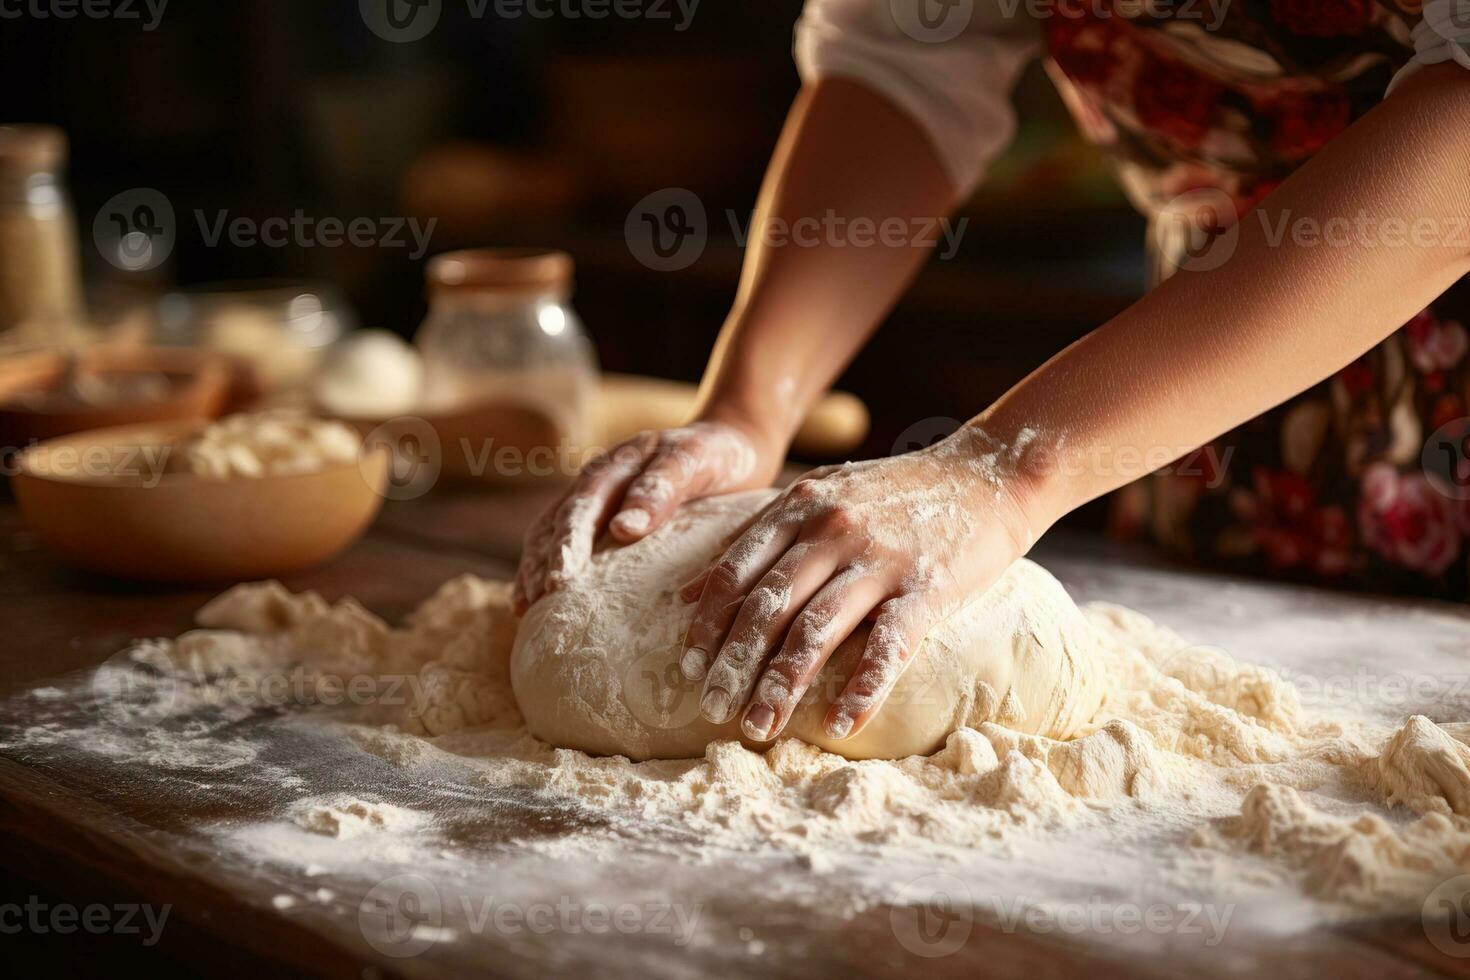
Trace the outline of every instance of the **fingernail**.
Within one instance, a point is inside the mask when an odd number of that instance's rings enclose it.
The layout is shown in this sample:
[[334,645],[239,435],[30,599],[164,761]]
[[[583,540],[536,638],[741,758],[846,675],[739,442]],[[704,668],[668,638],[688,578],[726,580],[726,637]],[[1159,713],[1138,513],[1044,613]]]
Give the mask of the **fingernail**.
[[726,691],[719,688],[711,688],[704,696],[701,703],[701,712],[706,719],[717,724],[723,724],[729,719],[731,704],[731,695]]
[[623,511],[616,516],[611,523],[612,529],[623,534],[641,534],[647,531],[651,523],[651,517],[646,511],[639,509],[629,509]]
[[853,726],[853,720],[849,715],[840,714],[826,726],[826,733],[830,738],[839,739],[846,738]]
[[696,647],[690,647],[683,655],[680,663],[682,675],[689,680],[700,680],[705,676],[710,662],[709,654],[703,649]]
[[756,704],[747,711],[742,727],[746,735],[753,739],[763,741],[769,738],[775,719],[775,713],[770,706],[763,704]]

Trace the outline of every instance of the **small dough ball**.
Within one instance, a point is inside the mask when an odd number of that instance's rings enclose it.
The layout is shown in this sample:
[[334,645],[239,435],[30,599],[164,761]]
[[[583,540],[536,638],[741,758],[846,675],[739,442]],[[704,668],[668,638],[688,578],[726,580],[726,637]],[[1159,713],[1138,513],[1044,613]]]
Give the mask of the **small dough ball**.
[[385,330],[361,330],[336,343],[328,352],[314,381],[313,394],[319,406],[332,415],[349,418],[382,418],[414,411],[420,403],[424,367],[420,354],[403,339]]

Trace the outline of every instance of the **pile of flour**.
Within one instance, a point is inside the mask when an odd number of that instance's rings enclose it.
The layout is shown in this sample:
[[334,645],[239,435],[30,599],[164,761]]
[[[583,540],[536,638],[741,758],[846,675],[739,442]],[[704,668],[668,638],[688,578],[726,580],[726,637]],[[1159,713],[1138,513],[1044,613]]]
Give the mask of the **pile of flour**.
[[[396,629],[349,599],[331,605],[313,593],[293,595],[275,583],[241,585],[211,602],[197,615],[201,628],[175,639],[143,642],[99,672],[95,685],[131,684],[140,672],[149,678],[150,698],[129,700],[129,712],[186,713],[201,705],[268,703],[286,689],[293,700],[350,706],[348,720],[357,747],[408,772],[430,773],[446,760],[470,766],[482,786],[531,790],[621,819],[652,823],[696,859],[701,848],[776,849],[819,871],[840,856],[902,852],[937,857],[959,867],[1012,854],[1052,850],[1064,863],[1063,839],[1102,841],[1100,859],[1135,848],[1147,864],[1145,825],[1180,843],[1186,856],[1155,862],[1180,880],[1261,894],[1288,888],[1321,904],[1324,919],[1417,912],[1426,895],[1451,877],[1470,870],[1470,728],[1411,717],[1399,727],[1305,710],[1294,688],[1274,672],[1193,644],[1131,610],[1099,603],[1083,609],[1098,631],[1110,689],[1095,721],[1070,742],[1022,734],[988,723],[954,732],[936,754],[893,761],[850,761],[793,739],[779,740],[762,755],[733,742],[714,742],[701,759],[636,763],[553,748],[529,735],[511,692],[508,659],[516,627],[507,584],[465,576],[447,583]],[[350,800],[304,801],[288,816],[299,828],[335,837],[414,825],[411,815]]]

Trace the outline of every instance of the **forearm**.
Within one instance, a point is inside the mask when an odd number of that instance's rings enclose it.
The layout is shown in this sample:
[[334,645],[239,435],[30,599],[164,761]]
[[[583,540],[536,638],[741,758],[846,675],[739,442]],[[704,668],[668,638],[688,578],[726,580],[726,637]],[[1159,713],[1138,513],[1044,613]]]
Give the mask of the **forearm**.
[[[1470,73],[1450,66],[1427,70],[1343,134],[1240,223],[1234,255],[1213,271],[1182,271],[1134,305],[1048,362],[971,424],[1010,447],[1031,438],[1031,451],[1016,453],[1016,479],[1032,534],[1038,534],[1062,514],[1157,467],[1169,456],[1200,445],[1309,387],[1351,362],[1421,310],[1470,269],[1463,222],[1470,213]],[[1301,237],[1336,220],[1334,242]]]
[[[795,103],[769,169],[752,222],[738,295],[712,355],[702,388],[699,417],[738,422],[785,446],[811,405],[831,384],[876,328],[929,255],[925,231],[950,213],[956,194],[933,149],[917,125],[885,99],[859,83],[834,78],[803,89]],[[853,233],[853,219],[866,219],[874,229],[905,223],[904,237]]]

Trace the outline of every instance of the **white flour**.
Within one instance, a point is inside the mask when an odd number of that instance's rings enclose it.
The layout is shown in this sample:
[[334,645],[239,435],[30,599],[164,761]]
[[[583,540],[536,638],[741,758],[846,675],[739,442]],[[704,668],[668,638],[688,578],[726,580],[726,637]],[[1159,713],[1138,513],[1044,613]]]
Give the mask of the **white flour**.
[[[859,883],[844,893],[848,913],[880,899],[898,902],[915,869],[944,868],[978,895],[1042,910],[1088,894],[1239,904],[1261,925],[1280,930],[1371,915],[1417,914],[1426,895],[1447,879],[1470,871],[1470,752],[1466,727],[1413,718],[1392,727],[1355,713],[1306,710],[1293,687],[1274,672],[1195,645],[1129,609],[1093,603],[1085,613],[1103,635],[1110,692],[1096,721],[1072,742],[1025,735],[991,724],[959,730],[930,758],[851,762],[795,740],[780,740],[763,755],[730,741],[712,744],[703,759],[636,763],[553,748],[529,736],[510,691],[507,662],[515,628],[508,584],[463,577],[448,583],[394,629],[349,599],[331,606],[313,593],[293,596],[274,583],[238,586],[199,613],[202,628],[173,640],[143,642],[99,671],[93,685],[106,716],[84,731],[34,726],[19,741],[32,747],[65,740],[119,762],[206,772],[255,766],[254,748],[214,729],[156,726],[209,705],[244,714],[263,705],[348,705],[352,744],[427,787],[450,769],[487,788],[521,790],[606,817],[608,830],[521,841],[522,861],[595,863],[625,853],[627,841],[695,866],[729,850],[786,862],[822,877],[839,867]],[[356,794],[313,795],[282,770],[278,784],[297,791],[281,822],[232,830],[234,846],[312,871],[340,873],[389,858],[424,870],[457,868],[455,856],[434,833],[433,813]],[[809,885],[789,875],[783,888],[793,892]],[[54,701],[55,688],[41,688],[32,697]]]

